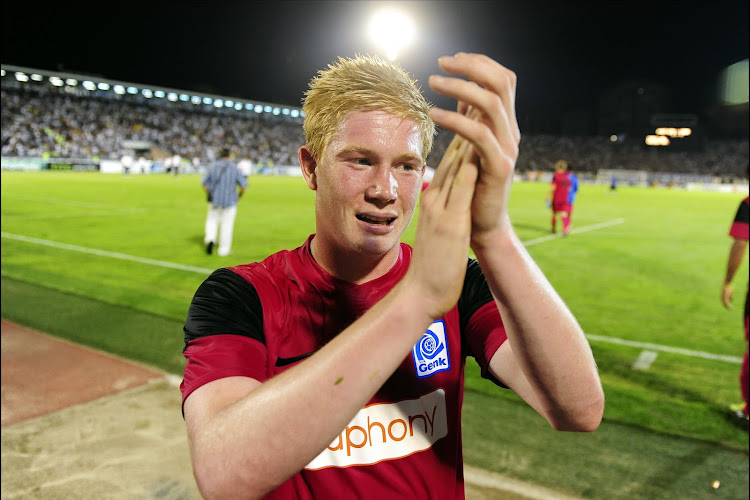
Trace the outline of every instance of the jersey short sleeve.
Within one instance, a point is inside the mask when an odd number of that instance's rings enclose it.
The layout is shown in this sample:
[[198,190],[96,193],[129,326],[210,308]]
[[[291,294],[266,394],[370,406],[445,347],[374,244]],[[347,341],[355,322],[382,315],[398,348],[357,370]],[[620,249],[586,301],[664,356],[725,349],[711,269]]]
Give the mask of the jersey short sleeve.
[[729,235],[734,238],[747,241],[749,235],[750,213],[748,202],[750,198],[746,197],[740,204],[730,228]]
[[489,370],[489,363],[497,350],[508,338],[500,315],[490,290],[480,266],[476,260],[469,259],[462,293],[458,303],[458,307],[461,320],[461,329],[464,341],[466,355],[473,357],[480,366],[482,377],[487,379],[500,386],[505,387],[503,383],[495,378]]
[[253,286],[229,269],[220,269],[213,272],[198,288],[190,305],[183,330],[185,343],[183,353],[187,361],[181,386],[183,401],[197,388],[211,381],[230,376],[244,376],[261,380],[266,378],[267,357],[260,300]]

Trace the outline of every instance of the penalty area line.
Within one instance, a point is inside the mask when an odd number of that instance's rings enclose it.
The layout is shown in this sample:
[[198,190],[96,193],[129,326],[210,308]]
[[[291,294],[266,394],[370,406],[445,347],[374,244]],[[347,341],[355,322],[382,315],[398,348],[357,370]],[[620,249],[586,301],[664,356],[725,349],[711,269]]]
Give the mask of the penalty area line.
[[1,232],[0,237],[30,243],[61,249],[95,255],[123,260],[169,268],[198,273],[208,275],[216,269],[210,269],[184,265],[171,262],[146,258],[120,253],[73,245],[8,233]]
[[[569,234],[577,234],[621,224],[627,221],[623,218],[619,218],[613,220],[591,225],[572,229]],[[528,246],[560,238],[563,236],[555,233],[523,242],[524,246]]]
[[588,339],[595,341],[610,343],[651,350],[678,354],[712,360],[721,361],[738,364],[742,363],[742,358],[734,356],[716,354],[663,345],[628,340],[612,337],[590,334],[585,334]]

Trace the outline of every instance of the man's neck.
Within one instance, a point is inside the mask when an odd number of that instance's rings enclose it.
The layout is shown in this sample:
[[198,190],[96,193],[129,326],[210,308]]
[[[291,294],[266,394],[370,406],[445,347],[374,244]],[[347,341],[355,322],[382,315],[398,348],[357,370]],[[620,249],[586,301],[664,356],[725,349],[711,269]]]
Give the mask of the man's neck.
[[320,235],[316,235],[311,242],[311,250],[313,258],[324,270],[336,278],[356,284],[362,284],[378,278],[390,271],[397,262],[400,252],[400,244],[396,246],[384,254],[376,255],[365,254],[356,249],[344,249],[336,245],[334,241],[326,239]]

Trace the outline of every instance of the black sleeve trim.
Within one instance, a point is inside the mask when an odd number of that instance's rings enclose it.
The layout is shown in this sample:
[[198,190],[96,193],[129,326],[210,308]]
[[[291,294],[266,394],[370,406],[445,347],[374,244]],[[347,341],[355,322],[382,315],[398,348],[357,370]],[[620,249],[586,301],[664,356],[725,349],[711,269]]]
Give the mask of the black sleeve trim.
[[223,268],[215,271],[199,286],[191,302],[183,330],[184,334],[185,349],[191,340],[214,335],[230,334],[246,336],[258,340],[265,345],[265,337],[263,331],[263,315],[261,303],[256,290],[251,284],[229,269]]
[[299,361],[307,358],[313,355],[317,351],[314,351],[307,353],[288,358],[284,358],[278,357],[275,366],[277,367],[281,367],[290,365]]
[[469,319],[479,308],[488,302],[494,300],[482,270],[477,260],[469,258],[467,264],[467,269],[462,291],[458,303],[458,309],[460,317],[460,325],[461,331],[464,331]]
[[750,209],[747,200],[743,200],[740,204],[735,216],[734,222],[742,223],[746,223],[750,222]]

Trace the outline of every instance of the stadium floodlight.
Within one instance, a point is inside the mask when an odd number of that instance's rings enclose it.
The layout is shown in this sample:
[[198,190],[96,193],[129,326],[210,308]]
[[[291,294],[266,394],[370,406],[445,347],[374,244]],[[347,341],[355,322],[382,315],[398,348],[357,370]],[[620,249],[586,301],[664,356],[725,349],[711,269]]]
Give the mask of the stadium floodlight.
[[234,107],[236,111],[237,109],[238,111],[243,109],[243,104],[239,102],[237,102]]
[[281,113],[281,112],[280,108],[276,107],[274,107],[272,113],[277,116]]
[[209,105],[212,104],[213,101],[212,98],[208,97],[204,97],[202,102],[205,104]]
[[133,86],[129,87],[128,86],[127,91],[128,93],[134,95],[138,93],[138,89],[135,87],[131,87]]
[[300,114],[299,110],[294,109],[292,110],[291,111],[291,117],[298,118]]
[[251,103],[246,103],[244,107],[245,107],[246,110],[252,110],[254,107],[255,106]]
[[186,94],[180,94],[179,99],[181,101],[186,102],[190,100],[190,97]]
[[50,84],[56,87],[61,87],[65,84],[64,83],[62,79],[56,76],[53,76],[49,78],[49,80]]
[[268,113],[272,112],[273,108],[270,106],[267,105],[263,107],[263,111],[267,113]]
[[668,137],[663,135],[647,135],[645,139],[645,144],[651,146],[667,146],[671,143]]
[[34,81],[39,82],[43,80],[43,76],[39,74],[35,73],[34,72],[31,76],[31,79]]
[[224,106],[230,108],[234,107],[234,102],[232,100],[228,100],[224,102]]
[[153,91],[152,91],[149,89],[143,89],[141,93],[142,93],[142,95],[148,99],[152,98],[153,96]]
[[28,82],[29,78],[25,73],[21,72],[16,72],[15,75],[16,80],[20,82]]
[[176,93],[172,92],[171,92],[167,94],[167,99],[171,102],[175,102],[178,100],[178,96]]
[[416,28],[411,18],[399,10],[391,9],[384,9],[375,13],[371,19],[368,25],[367,31],[370,38],[380,50],[384,51],[387,57],[391,60],[395,60],[398,56],[414,39],[416,32]]
[[107,83],[101,82],[97,84],[97,88],[100,90],[106,91],[110,89],[110,85]]
[[82,86],[87,90],[92,91],[96,89],[96,84],[95,86],[94,82],[90,81],[87,80],[87,81],[82,82]]
[[288,116],[290,114],[290,110],[287,108],[283,108],[282,110],[282,114]]
[[263,106],[259,104],[255,106],[254,110],[256,113],[260,113],[263,112]]
[[201,97],[199,96],[192,96],[192,98],[190,99],[193,104],[196,105],[201,103]]
[[655,134],[662,136],[666,136],[674,138],[681,138],[690,136],[692,133],[692,129],[688,127],[682,127],[678,129],[674,127],[660,127],[655,130]]
[[124,95],[126,92],[126,90],[124,86],[118,84],[113,87],[114,92],[119,95]]
[[222,108],[224,105],[224,101],[221,99],[216,99],[215,101],[214,99],[213,105],[217,108]]
[[78,85],[78,81],[76,79],[72,78],[69,78],[65,80],[65,84],[69,86],[73,87]]
[[0,69],[0,76],[4,77],[5,75],[6,77],[6,72],[3,68],[1,71]]
[[156,90],[153,94],[155,98],[164,98],[166,94],[165,92],[160,90]]

